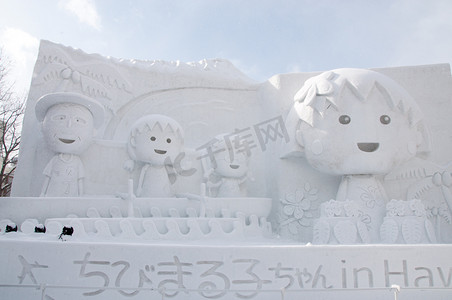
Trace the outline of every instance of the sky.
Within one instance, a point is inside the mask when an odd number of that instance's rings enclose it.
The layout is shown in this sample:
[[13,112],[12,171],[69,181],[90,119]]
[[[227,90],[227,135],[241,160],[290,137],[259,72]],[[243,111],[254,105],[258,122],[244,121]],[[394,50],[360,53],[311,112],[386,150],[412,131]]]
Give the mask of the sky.
[[37,57],[39,41],[43,39],[82,50],[87,53],[93,53],[125,59],[178,61],[187,62],[197,61],[207,58],[222,58],[228,60],[249,77],[257,81],[264,81],[274,75],[283,73],[321,71],[344,67],[367,68],[420,65],[452,62],[452,0],[274,0],[39,0],[0,0],[0,45],[3,55],[11,61],[10,76],[19,92],[26,91],[30,85],[32,70]]

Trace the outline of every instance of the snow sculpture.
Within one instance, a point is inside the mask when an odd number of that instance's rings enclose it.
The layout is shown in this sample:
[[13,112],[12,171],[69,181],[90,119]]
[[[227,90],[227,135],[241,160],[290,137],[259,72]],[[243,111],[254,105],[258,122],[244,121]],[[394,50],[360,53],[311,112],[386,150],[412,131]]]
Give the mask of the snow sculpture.
[[206,149],[199,153],[202,158],[202,165],[204,172],[203,184],[201,186],[201,214],[208,217],[239,218],[243,213],[247,216],[247,222],[254,223],[253,219],[259,218],[261,224],[266,223],[264,216],[268,216],[271,210],[272,204],[271,198],[253,197],[248,197],[247,180],[251,179],[249,166],[251,152],[246,140],[240,137],[235,130],[234,133],[221,134],[212,139],[209,143],[205,144]]
[[67,197],[82,196],[84,192],[83,189],[84,167],[79,155],[87,149],[91,143],[96,128],[100,127],[103,123],[104,113],[104,109],[99,103],[92,99],[77,93],[53,93],[45,95],[38,100],[36,104],[35,111],[38,121],[42,122],[42,130],[46,143],[51,150],[57,153],[50,161],[45,168],[43,172],[45,179],[42,189],[41,196],[52,197]]
[[[322,74],[303,73],[279,74],[260,84],[247,79],[226,60],[205,60],[198,63],[122,60],[86,54],[81,51],[43,41],[28,98],[19,159],[14,180],[13,197],[0,200],[0,254],[2,294],[7,299],[61,298],[78,299],[82,298],[111,299],[119,296],[186,299],[239,298],[267,299],[298,297],[305,292],[330,298],[357,299],[370,293],[387,293],[392,285],[406,297],[437,299],[450,287],[451,269],[450,261],[451,245],[407,245],[313,246],[304,244],[311,241],[343,244],[363,242],[402,243],[452,243],[451,207],[452,167],[450,160],[452,118],[450,66],[444,65],[378,69],[380,73],[392,78],[415,96],[432,130],[432,150],[428,160],[410,158],[428,149],[428,140],[417,107],[400,87],[381,75],[369,71],[339,70]],[[54,155],[69,156],[67,149],[53,151],[57,127],[46,133],[47,146],[40,132],[35,112],[36,101],[42,96],[62,90],[76,92],[93,98],[105,107],[105,117],[88,149],[72,154],[83,162],[86,177],[82,178],[85,197],[38,197],[44,178],[42,171]],[[157,124],[138,126],[135,137],[130,136],[131,125],[141,118],[156,113],[176,119],[184,130],[182,147],[167,158],[169,153],[166,133],[175,133],[177,126],[166,126],[160,117]],[[214,145],[206,157],[210,138],[227,132],[234,158],[243,159],[245,168],[231,160],[227,145]],[[281,145],[291,146],[308,158],[279,159]],[[69,100],[69,94],[63,94],[71,113],[81,115],[85,108]],[[162,187],[167,191],[173,188],[177,197],[147,197]],[[71,154],[79,140],[66,136],[61,143],[72,145]],[[212,193],[207,196],[202,186],[208,182],[204,176],[210,177]],[[127,166],[137,166],[132,174],[122,166],[132,157]],[[135,197],[136,187],[141,172],[140,197]],[[78,191],[78,175],[69,187]],[[290,119],[284,120],[286,109],[291,107]],[[163,145],[151,146],[152,135],[155,139]],[[223,165],[213,166],[210,155]],[[50,116],[50,105],[41,112]],[[127,201],[115,196],[127,193]],[[311,77],[300,92],[301,84]],[[237,169],[244,173],[230,175]],[[160,159],[156,164],[151,154]]]
[[[171,185],[175,181],[168,176],[176,176],[172,172],[168,172],[168,167],[173,165],[173,162],[178,161],[183,147],[183,131],[180,125],[174,120],[166,116],[154,114],[145,116],[136,121],[132,126],[128,140],[128,152],[133,161],[142,164],[136,192],[138,197],[174,197],[174,192]],[[125,168],[131,170],[133,169],[133,163],[127,162]]]
[[387,174],[395,167],[409,160],[419,153],[428,150],[428,139],[419,108],[415,102],[402,87],[389,78],[379,73],[367,70],[349,69],[340,69],[323,73],[308,80],[294,97],[295,102],[287,121],[288,126],[294,128],[298,151],[302,152],[311,166],[325,173],[343,176],[335,199],[322,204],[320,218],[314,227],[314,241],[320,243],[353,243],[360,242],[368,243],[380,241],[380,227],[386,212],[387,197],[381,182],[381,176]]
[[248,175],[248,171],[249,157],[245,150],[241,151],[234,149],[232,139],[229,135],[222,135],[215,138],[211,148],[212,156],[205,161],[206,168],[205,177],[207,181],[207,187],[210,196],[223,197],[247,197],[246,182]]
[[433,225],[427,217],[427,211],[424,205],[420,199],[412,199],[407,201],[391,199],[386,205],[387,213],[383,223],[380,228],[381,242],[389,244],[400,243],[414,244],[421,243],[436,243],[437,241],[435,230]]

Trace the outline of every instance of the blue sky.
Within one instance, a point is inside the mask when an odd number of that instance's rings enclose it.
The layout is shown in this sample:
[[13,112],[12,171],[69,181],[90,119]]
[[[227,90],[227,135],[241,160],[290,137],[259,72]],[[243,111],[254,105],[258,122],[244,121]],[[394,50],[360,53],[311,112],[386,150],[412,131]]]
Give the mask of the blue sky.
[[263,81],[276,74],[294,72],[322,71],[342,67],[368,68],[445,63],[452,63],[452,1],[448,0],[282,0],[278,1],[262,0],[138,0],[134,1],[90,0],[19,0],[0,0],[0,44],[3,48],[3,52],[13,63],[11,74],[18,89],[28,89],[40,39],[46,40],[81,49],[85,52],[128,59],[180,61],[187,62],[196,61],[206,58],[225,58],[254,80]]

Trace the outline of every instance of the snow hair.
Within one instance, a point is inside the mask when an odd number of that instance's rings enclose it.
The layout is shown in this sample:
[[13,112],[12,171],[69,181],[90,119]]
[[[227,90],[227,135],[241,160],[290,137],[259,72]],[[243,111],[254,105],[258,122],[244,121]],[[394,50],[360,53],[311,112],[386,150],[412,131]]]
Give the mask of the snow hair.
[[[328,71],[307,80],[302,87],[294,96],[294,103],[287,116],[285,124],[290,136],[295,137],[298,130],[304,130],[305,126],[315,127],[315,119],[322,118],[329,109],[338,109],[343,104],[343,100],[347,97],[353,97],[359,101],[367,101],[370,99],[377,99],[381,101],[385,101],[389,109],[400,112],[407,117],[411,128],[418,131],[422,136],[422,143],[418,149],[418,153],[424,154],[430,152],[430,139],[428,130],[423,119],[423,114],[415,101],[404,88],[390,78],[380,73],[374,71],[362,69],[336,69],[338,70]],[[303,151],[302,147],[295,141],[295,138],[284,147],[281,158],[302,155]]]
[[155,114],[147,115],[139,119],[132,125],[128,139],[127,147],[129,155],[132,159],[136,160],[135,149],[131,142],[132,139],[135,138],[137,134],[141,134],[143,132],[147,129],[152,130],[157,127],[162,131],[169,130],[175,133],[179,139],[183,142],[184,138],[183,130],[179,123],[173,119],[169,117],[163,115]]
[[371,98],[384,100],[390,109],[396,111],[400,112],[408,117],[409,122],[412,127],[416,125],[422,118],[419,108],[413,98],[398,84],[386,76],[374,71],[359,69],[337,69],[339,70],[328,71],[307,80],[299,91],[294,95],[294,107],[300,119],[314,127],[313,120],[316,113],[322,118],[329,108],[338,109],[341,105],[344,97],[353,97],[360,101],[366,101]]

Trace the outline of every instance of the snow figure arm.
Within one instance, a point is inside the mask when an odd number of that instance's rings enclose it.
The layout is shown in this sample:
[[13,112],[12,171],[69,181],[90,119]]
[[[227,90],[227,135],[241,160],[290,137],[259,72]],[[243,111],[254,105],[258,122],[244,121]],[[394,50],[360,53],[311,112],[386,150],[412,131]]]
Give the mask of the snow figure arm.
[[339,186],[338,191],[336,195],[336,200],[339,201],[346,201],[347,196],[348,192],[349,180],[350,180],[349,176],[343,176],[343,177]]
[[142,167],[140,174],[139,180],[138,182],[136,196],[140,197],[142,192],[142,190],[144,179],[146,172],[150,165],[148,164],[146,164],[146,165]]
[[78,181],[78,195],[81,196],[84,194],[84,185],[83,178],[79,178]]
[[44,197],[47,196],[47,191],[50,183],[52,172],[53,164],[56,156],[54,156],[48,163],[45,168],[43,172],[43,174],[45,177],[41,192],[40,197]]
[[245,180],[246,182],[248,178],[248,174],[246,174],[240,178],[239,184],[241,184],[245,182]]
[[84,194],[84,181],[85,173],[84,166],[80,158],[78,157],[77,156],[78,170],[78,176],[77,180],[78,188],[78,195],[81,196]]
[[47,189],[49,185],[50,179],[50,177],[49,176],[45,176],[44,183],[42,187],[42,188],[41,192],[40,197],[45,197],[47,193]]
[[216,188],[220,186],[221,186],[222,182],[223,184],[223,179],[222,177],[219,181],[215,182],[214,182],[210,180],[208,180],[206,184],[208,188]]
[[134,160],[129,159],[124,162],[123,168],[129,172],[132,172],[134,169],[135,164]]

